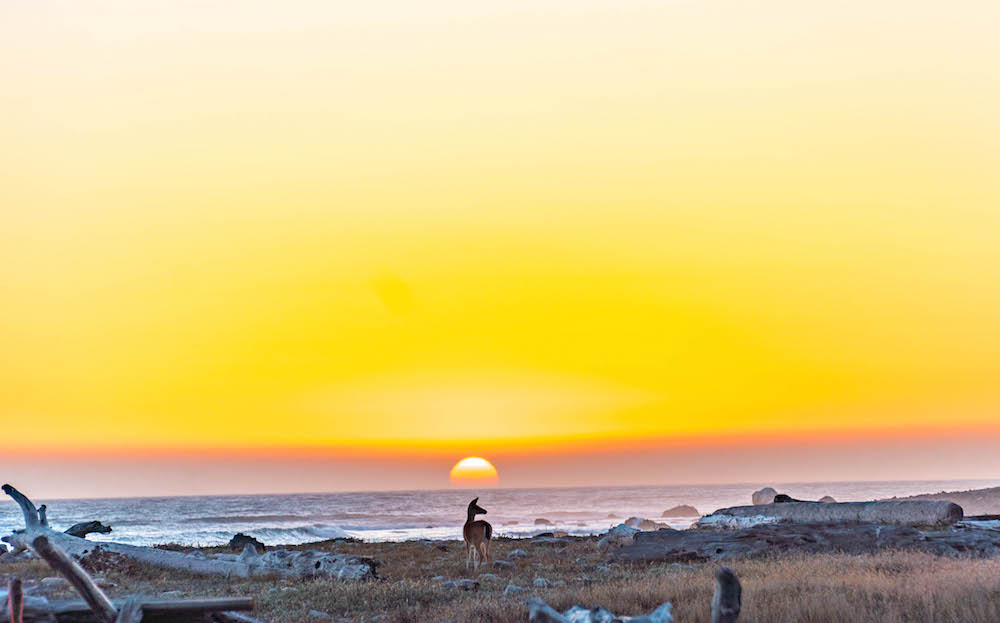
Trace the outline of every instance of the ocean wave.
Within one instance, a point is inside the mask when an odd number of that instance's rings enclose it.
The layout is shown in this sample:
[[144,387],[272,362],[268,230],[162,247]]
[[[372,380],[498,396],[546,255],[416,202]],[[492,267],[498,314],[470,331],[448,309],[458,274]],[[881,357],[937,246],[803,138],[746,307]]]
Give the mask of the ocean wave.
[[250,530],[249,534],[269,544],[292,544],[326,540],[338,538],[350,538],[351,534],[338,526],[325,524],[314,524],[303,526],[284,528],[263,528]]
[[183,518],[182,522],[189,523],[225,524],[264,522],[283,522],[292,521],[362,519],[370,517],[363,513],[336,513],[334,514],[312,515],[290,514],[265,514],[243,515],[207,516]]

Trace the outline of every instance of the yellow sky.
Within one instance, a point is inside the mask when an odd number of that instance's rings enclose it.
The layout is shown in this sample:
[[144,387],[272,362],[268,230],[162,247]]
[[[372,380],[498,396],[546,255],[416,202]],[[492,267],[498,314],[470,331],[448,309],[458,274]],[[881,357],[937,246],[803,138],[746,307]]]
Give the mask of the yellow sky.
[[195,3],[106,1],[92,3],[17,1],[0,4],[0,413],[4,435],[28,453],[87,449],[314,447],[465,455],[548,448],[603,439],[713,439],[734,435],[863,435],[922,430],[997,430],[1000,399],[1000,51],[997,2],[814,2],[785,1],[549,2]]

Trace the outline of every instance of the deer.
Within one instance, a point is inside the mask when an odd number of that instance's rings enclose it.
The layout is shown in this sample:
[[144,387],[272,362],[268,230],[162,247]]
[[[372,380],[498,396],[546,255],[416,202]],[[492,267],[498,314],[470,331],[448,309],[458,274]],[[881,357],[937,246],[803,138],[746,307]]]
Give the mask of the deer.
[[493,530],[491,524],[485,521],[475,519],[476,514],[487,514],[486,510],[478,506],[478,497],[470,502],[467,512],[467,519],[463,528],[463,536],[467,552],[466,570],[471,560],[474,570],[478,568],[480,564],[488,564],[489,546]]

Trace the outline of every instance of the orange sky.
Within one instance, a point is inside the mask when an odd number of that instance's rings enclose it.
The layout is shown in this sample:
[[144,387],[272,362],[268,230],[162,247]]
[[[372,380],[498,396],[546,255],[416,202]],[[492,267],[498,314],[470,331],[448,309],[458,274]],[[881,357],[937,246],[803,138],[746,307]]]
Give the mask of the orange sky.
[[[464,455],[500,460],[501,485],[605,482],[633,447],[651,482],[737,480],[743,472],[699,460],[737,447],[765,478],[786,478],[979,477],[997,473],[1000,463],[926,463],[927,439],[985,452],[1000,435],[1000,92],[996,3],[736,1],[483,3],[378,1],[360,6],[308,1],[192,4],[111,0],[93,6],[44,0],[0,5],[0,280],[0,417],[5,438],[17,441],[2,467],[53,491],[66,488],[40,464],[131,466],[165,492],[195,488],[186,469],[209,471],[216,489],[288,488],[279,481],[252,485],[220,466],[236,456],[286,462],[289,488],[444,487],[449,467]],[[794,465],[768,459],[761,441],[786,449],[818,442],[824,465],[803,456]],[[317,461],[357,465],[354,479],[302,477]],[[896,471],[852,458],[882,443]],[[95,493],[133,490],[116,480]]]

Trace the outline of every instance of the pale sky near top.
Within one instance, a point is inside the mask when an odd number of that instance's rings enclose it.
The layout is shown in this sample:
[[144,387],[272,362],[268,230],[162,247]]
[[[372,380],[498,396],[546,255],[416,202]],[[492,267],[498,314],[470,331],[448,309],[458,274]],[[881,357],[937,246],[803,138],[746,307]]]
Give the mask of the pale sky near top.
[[[948,440],[947,456],[990,454],[1000,433],[1000,82],[997,2],[600,2],[9,2],[0,5],[0,408],[10,470],[54,492],[69,487],[43,465],[54,461],[107,475],[137,460],[160,491],[183,492],[203,486],[148,461],[190,466],[223,489],[264,487],[217,466],[223,456],[298,457],[271,489],[433,486],[462,455],[501,457],[501,484],[607,483],[624,447],[643,446],[630,466],[655,482],[738,480],[740,472],[707,459],[722,446],[759,451],[761,478],[881,478],[878,460],[852,462],[860,448],[881,447],[895,463],[891,477],[984,477],[1000,464],[925,463],[927,438]],[[823,461],[775,462],[764,444],[824,444]],[[362,466],[354,478],[300,480],[313,458]],[[97,494],[143,487],[138,475],[131,484],[108,482]]]

